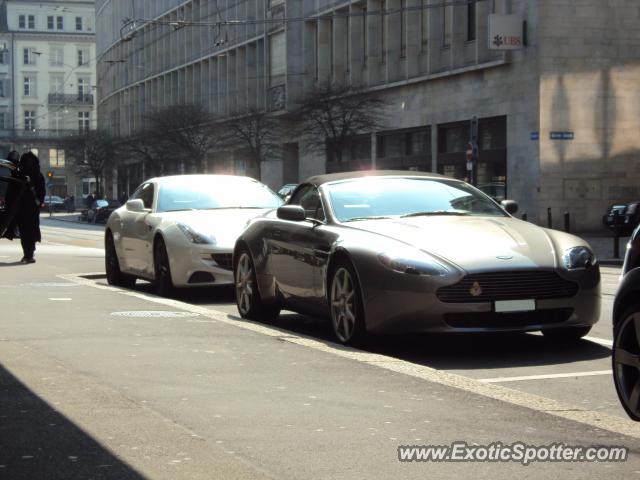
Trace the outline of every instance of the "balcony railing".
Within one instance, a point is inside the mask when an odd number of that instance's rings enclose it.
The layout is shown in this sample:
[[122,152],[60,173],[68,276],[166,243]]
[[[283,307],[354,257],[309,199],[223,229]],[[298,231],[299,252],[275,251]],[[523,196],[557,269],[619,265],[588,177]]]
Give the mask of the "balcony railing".
[[49,105],[83,105],[92,106],[94,103],[94,94],[69,94],[51,93],[48,97],[48,101]]
[[44,139],[57,139],[81,134],[82,131],[75,129],[36,129],[29,130],[21,129],[0,129],[0,138],[8,139],[21,138]]

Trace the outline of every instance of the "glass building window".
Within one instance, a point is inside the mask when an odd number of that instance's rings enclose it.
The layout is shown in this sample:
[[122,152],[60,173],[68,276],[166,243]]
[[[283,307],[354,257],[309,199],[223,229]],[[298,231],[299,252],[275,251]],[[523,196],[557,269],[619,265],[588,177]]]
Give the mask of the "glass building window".
[[36,128],[36,113],[37,112],[28,110],[24,112],[24,127],[25,131],[34,131]]
[[78,115],[78,127],[80,132],[88,131],[90,128],[90,112],[79,112]]
[[49,151],[49,161],[51,167],[56,167],[60,168],[65,166],[65,152],[63,149],[51,148]]

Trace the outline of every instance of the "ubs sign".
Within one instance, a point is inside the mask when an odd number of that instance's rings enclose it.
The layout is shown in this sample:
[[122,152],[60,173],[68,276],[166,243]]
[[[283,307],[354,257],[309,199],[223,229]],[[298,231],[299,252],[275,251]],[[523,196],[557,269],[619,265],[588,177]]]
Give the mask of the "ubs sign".
[[524,47],[523,22],[523,17],[516,15],[507,15],[489,14],[489,20],[488,37],[489,49],[496,50],[516,50]]

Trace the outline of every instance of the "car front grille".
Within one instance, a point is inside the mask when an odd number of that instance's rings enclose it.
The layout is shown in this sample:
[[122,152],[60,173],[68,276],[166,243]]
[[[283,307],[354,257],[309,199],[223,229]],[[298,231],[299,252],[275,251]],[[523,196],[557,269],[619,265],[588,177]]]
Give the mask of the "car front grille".
[[220,268],[230,271],[233,270],[232,255],[231,253],[219,253],[211,255],[213,260],[217,263]]
[[556,324],[568,321],[573,313],[573,309],[569,308],[563,309],[552,309],[529,312],[498,313],[490,312],[466,313],[451,313],[443,315],[445,322],[452,327],[457,328],[481,328],[494,329],[515,328],[531,326]]
[[498,272],[471,274],[466,276],[456,284],[440,288],[437,292],[438,299],[446,303],[471,303],[523,299],[537,299],[568,298],[576,295],[579,287],[576,283],[561,278],[557,273],[550,271],[516,271],[514,272]]

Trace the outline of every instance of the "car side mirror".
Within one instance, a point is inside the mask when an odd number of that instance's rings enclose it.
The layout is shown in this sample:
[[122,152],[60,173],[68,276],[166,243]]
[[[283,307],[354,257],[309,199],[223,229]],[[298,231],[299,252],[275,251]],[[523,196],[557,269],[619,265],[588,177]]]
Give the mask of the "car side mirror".
[[127,201],[126,205],[126,209],[129,211],[136,212],[142,212],[146,211],[144,204],[142,199],[135,199]]
[[277,208],[277,217],[280,219],[292,221],[304,221],[306,218],[306,213],[303,207],[296,205],[285,205]]
[[507,213],[511,214],[512,215],[518,212],[518,204],[516,201],[512,200],[502,200],[500,203],[503,209],[507,211]]

